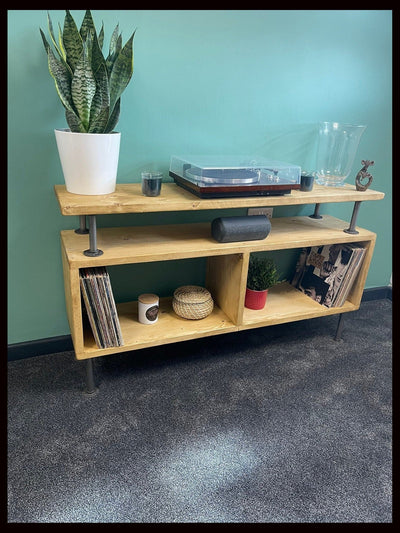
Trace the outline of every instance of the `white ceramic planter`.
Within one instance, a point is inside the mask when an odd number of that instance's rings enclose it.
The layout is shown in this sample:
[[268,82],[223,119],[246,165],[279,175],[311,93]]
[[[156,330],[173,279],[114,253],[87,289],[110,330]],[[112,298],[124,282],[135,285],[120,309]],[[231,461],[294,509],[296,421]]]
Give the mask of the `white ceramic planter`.
[[86,195],[101,195],[115,192],[118,165],[121,134],[117,132],[96,134],[86,133],[75,133],[67,129],[55,129],[55,135],[67,191],[75,194]]

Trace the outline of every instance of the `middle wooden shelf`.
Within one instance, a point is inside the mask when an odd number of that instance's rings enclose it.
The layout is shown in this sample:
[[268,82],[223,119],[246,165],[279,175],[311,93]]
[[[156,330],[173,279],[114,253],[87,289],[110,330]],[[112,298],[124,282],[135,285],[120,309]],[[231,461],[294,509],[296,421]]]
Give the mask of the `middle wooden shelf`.
[[97,228],[97,244],[104,253],[96,257],[87,257],[82,252],[89,247],[89,236],[78,234],[73,230],[61,230],[61,239],[71,268],[80,268],[90,266],[102,266],[169,260],[197,257],[204,257],[249,252],[279,250],[339,242],[358,242],[372,239],[375,233],[356,227],[359,232],[356,236],[342,231],[348,227],[348,222],[325,214],[321,219],[314,219],[308,216],[274,218],[271,223],[271,231],[267,238],[262,240],[219,243],[212,238],[210,223],[201,223],[145,226]]

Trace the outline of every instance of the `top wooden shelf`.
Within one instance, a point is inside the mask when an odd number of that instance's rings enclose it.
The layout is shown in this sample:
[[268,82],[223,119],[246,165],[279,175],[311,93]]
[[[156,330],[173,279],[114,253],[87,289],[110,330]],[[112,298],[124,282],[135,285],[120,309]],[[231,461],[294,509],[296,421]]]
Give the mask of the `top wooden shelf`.
[[363,192],[357,191],[354,185],[347,184],[339,188],[314,185],[312,192],[304,192],[297,190],[292,190],[290,194],[281,196],[264,196],[233,198],[201,199],[174,183],[163,183],[160,196],[156,197],[147,197],[141,194],[141,183],[131,183],[129,184],[117,184],[115,192],[107,195],[79,195],[67,192],[65,185],[54,185],[55,192],[61,211],[62,215],[89,215],[181,211],[203,210],[294,205],[300,205],[316,203],[335,203],[339,202],[379,200],[384,198],[384,193],[368,189]]

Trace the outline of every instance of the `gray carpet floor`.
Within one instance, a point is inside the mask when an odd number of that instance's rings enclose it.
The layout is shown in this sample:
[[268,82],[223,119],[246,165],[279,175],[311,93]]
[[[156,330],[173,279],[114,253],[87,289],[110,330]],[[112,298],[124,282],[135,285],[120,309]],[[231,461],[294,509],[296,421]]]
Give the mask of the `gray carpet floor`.
[[338,317],[332,316],[223,335],[99,358],[94,365],[98,392],[90,396],[84,393],[85,363],[75,361],[73,351],[8,362],[8,523],[385,523],[392,522],[392,415],[392,302],[386,299],[362,303],[359,311],[345,314],[341,341],[334,340]]

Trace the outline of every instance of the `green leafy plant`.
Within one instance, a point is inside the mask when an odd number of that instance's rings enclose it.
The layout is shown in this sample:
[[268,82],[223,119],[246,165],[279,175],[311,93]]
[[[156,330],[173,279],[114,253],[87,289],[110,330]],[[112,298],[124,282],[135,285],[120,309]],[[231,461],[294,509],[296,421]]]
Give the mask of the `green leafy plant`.
[[280,275],[277,270],[275,263],[271,258],[258,258],[251,254],[250,256],[247,281],[247,288],[258,291],[266,290],[279,282]]
[[119,23],[116,27],[111,36],[108,54],[105,59],[102,52],[104,33],[103,25],[98,35],[89,9],[86,11],[79,31],[69,10],[66,10],[63,29],[59,26],[58,43],[55,38],[51,19],[48,13],[48,28],[52,43],[56,52],[54,53],[42,30],[40,31],[44,46],[47,53],[49,71],[55,82],[56,90],[65,109],[66,119],[71,132],[90,133],[109,133],[114,129],[119,119],[121,95],[126,88],[132,76],[133,70],[133,41],[136,29],[123,47],[122,36],[119,32]]

